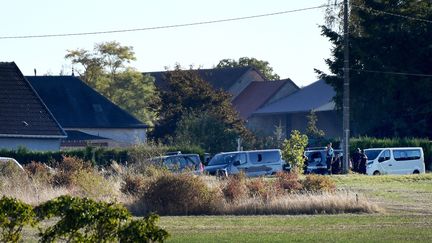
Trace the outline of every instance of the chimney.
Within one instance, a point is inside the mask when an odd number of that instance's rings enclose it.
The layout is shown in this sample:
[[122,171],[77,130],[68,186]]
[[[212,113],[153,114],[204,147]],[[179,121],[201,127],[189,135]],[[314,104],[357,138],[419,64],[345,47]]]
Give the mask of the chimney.
[[34,70],[34,76],[37,76],[37,71],[35,67]]

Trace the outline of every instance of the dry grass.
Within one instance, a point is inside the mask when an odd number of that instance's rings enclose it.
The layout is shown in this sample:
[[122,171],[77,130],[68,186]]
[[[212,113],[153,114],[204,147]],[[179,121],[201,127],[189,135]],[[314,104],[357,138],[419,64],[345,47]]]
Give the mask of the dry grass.
[[260,198],[250,198],[234,203],[225,203],[223,206],[222,214],[243,215],[255,215],[278,214],[286,215],[299,214],[327,214],[350,213],[374,213],[382,211],[378,206],[370,202],[365,197],[357,197],[356,194],[348,193],[320,193],[316,194],[306,193],[300,194],[288,194],[277,198],[273,198],[269,200],[260,200]]

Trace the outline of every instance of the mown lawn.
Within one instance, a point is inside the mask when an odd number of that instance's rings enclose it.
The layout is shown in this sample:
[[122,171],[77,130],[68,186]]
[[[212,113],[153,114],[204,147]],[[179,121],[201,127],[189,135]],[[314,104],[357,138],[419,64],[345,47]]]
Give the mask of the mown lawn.
[[187,217],[161,217],[161,224],[173,235],[168,242],[329,242],[432,242],[432,174],[425,175],[399,176],[378,176],[374,177],[359,175],[342,176],[338,175],[332,177],[337,183],[337,189],[351,191],[368,198],[372,201],[377,203],[384,208],[384,213],[368,215],[364,214],[356,215],[355,214],[302,216],[209,216]]

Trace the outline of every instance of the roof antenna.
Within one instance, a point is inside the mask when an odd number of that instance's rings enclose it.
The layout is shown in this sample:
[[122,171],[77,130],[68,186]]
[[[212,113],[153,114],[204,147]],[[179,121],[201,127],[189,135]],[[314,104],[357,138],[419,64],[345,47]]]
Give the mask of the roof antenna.
[[35,67],[34,70],[34,76],[37,76],[37,71]]

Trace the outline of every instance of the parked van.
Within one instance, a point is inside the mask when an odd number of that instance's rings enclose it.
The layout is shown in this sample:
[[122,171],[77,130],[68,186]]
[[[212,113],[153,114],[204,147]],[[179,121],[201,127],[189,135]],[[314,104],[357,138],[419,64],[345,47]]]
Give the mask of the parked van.
[[[304,172],[306,174],[321,174],[323,175],[328,174],[327,164],[326,157],[327,151],[325,147],[321,148],[307,148],[304,154],[307,157],[307,161],[305,161],[305,165]],[[343,160],[343,155],[342,150],[338,149],[334,149],[334,155],[340,157],[340,162],[344,161]],[[342,168],[336,168],[340,170]]]
[[171,153],[168,155],[152,158],[151,161],[157,165],[164,166],[169,170],[173,172],[192,171],[196,174],[200,174],[204,171],[204,167],[202,163],[198,154],[182,154],[177,152],[175,153]]
[[216,154],[209,162],[205,169],[209,174],[225,176],[233,174],[237,174],[243,171],[248,176],[256,176],[271,175],[277,172],[282,171],[282,167],[285,163],[281,155],[281,151],[278,149],[272,149],[268,150],[263,150],[243,151],[229,152]]
[[367,175],[394,174],[414,174],[425,173],[424,155],[422,147],[401,147],[399,148],[375,148],[365,149],[364,151],[368,159],[366,171]]

